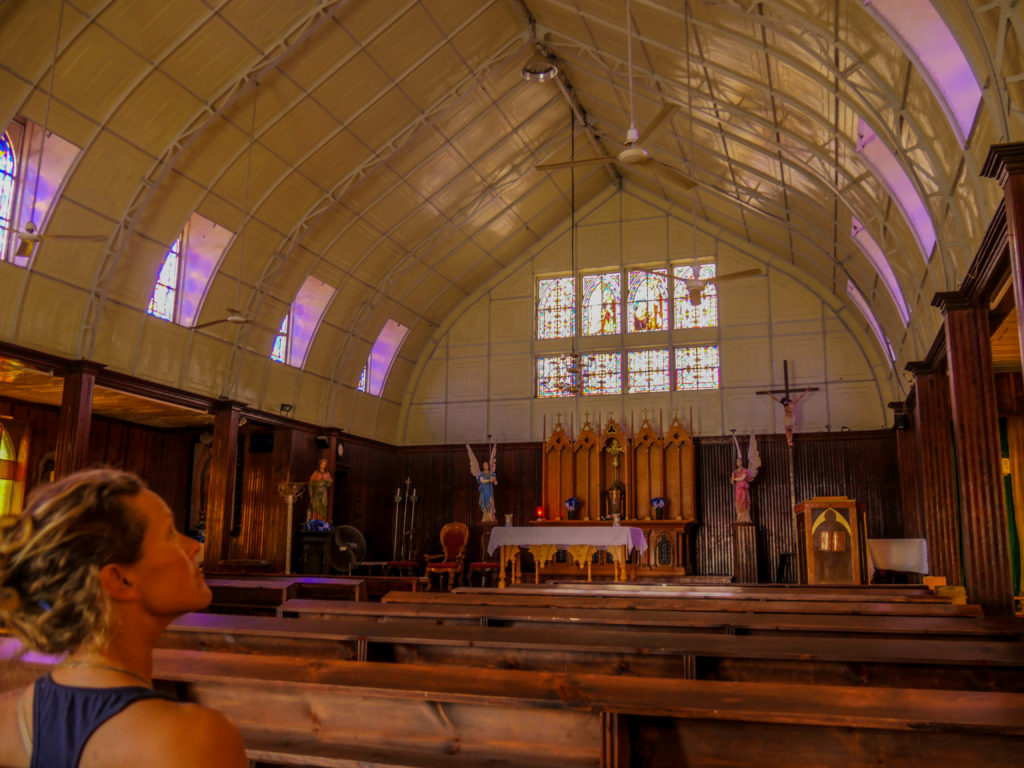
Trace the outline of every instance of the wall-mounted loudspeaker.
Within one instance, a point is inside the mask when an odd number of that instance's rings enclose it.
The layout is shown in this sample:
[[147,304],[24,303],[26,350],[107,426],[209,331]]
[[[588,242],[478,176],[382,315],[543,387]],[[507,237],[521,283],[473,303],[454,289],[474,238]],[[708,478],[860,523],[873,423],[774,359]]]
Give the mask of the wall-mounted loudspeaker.
[[329,438],[324,435],[317,435],[315,438],[315,444],[317,448],[321,449],[325,449],[329,448]]

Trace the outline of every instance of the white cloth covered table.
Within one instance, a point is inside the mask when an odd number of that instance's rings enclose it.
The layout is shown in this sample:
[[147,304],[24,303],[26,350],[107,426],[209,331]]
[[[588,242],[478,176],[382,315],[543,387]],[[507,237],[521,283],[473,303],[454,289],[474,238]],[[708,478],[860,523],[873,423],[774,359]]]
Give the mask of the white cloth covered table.
[[506,587],[506,569],[511,569],[511,580],[514,585],[520,582],[520,547],[527,547],[535,560],[535,581],[539,583],[541,568],[551,561],[557,549],[568,550],[570,560],[580,567],[586,567],[588,583],[591,579],[591,561],[595,550],[606,550],[614,562],[614,577],[616,581],[624,580],[627,575],[626,563],[631,552],[638,549],[642,554],[648,549],[643,529],[629,526],[532,526],[526,527],[500,526],[492,529],[489,539],[488,554],[500,548],[499,588]]
[[909,538],[905,539],[868,539],[868,556],[869,573],[872,577],[876,569],[923,574],[929,574],[927,541],[922,538]]
[[552,544],[563,548],[573,545],[591,545],[601,549],[613,546],[625,546],[628,552],[638,548],[641,553],[646,551],[647,543],[642,529],[630,526],[530,526],[526,527],[512,526],[496,526],[491,531],[487,553],[492,554],[500,546],[527,546],[545,544]]

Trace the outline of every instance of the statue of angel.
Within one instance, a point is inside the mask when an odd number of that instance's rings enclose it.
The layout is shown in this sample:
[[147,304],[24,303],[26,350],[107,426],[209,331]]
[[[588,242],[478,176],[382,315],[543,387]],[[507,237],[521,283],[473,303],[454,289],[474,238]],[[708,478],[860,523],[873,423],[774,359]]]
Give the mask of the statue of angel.
[[496,471],[496,443],[490,444],[490,456],[489,461],[484,461],[482,471],[473,450],[467,442],[466,446],[469,459],[471,473],[478,483],[479,491],[479,498],[478,502],[481,512],[483,522],[497,522],[494,501],[494,488],[497,484]]
[[738,441],[733,433],[733,439],[736,451],[736,467],[731,474],[730,481],[734,486],[734,502],[737,516],[736,522],[747,523],[751,522],[750,511],[750,498],[749,485],[756,477],[761,465],[761,461],[754,434],[751,434],[748,449],[748,456],[747,467],[743,467],[743,460]]

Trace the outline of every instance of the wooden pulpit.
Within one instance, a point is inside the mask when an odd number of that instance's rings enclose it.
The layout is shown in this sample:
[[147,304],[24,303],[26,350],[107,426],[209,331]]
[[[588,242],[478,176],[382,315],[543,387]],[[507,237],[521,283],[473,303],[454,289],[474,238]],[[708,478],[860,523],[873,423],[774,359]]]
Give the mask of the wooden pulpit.
[[839,496],[823,496],[804,501],[796,506],[797,551],[800,582],[806,584],[862,584],[866,573],[864,549],[865,536],[863,520],[859,514],[855,500]]

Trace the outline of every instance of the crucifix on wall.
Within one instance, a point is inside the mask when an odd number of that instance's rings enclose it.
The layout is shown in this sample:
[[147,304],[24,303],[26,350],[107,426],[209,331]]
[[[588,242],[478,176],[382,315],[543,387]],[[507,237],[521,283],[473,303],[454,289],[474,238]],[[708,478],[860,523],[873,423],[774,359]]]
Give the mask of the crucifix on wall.
[[795,417],[793,409],[796,404],[813,391],[818,391],[819,387],[807,387],[798,395],[794,398],[790,387],[788,367],[788,360],[783,360],[784,384],[783,389],[757,391],[756,394],[769,396],[784,408],[784,428],[788,447],[793,448],[794,421]]

